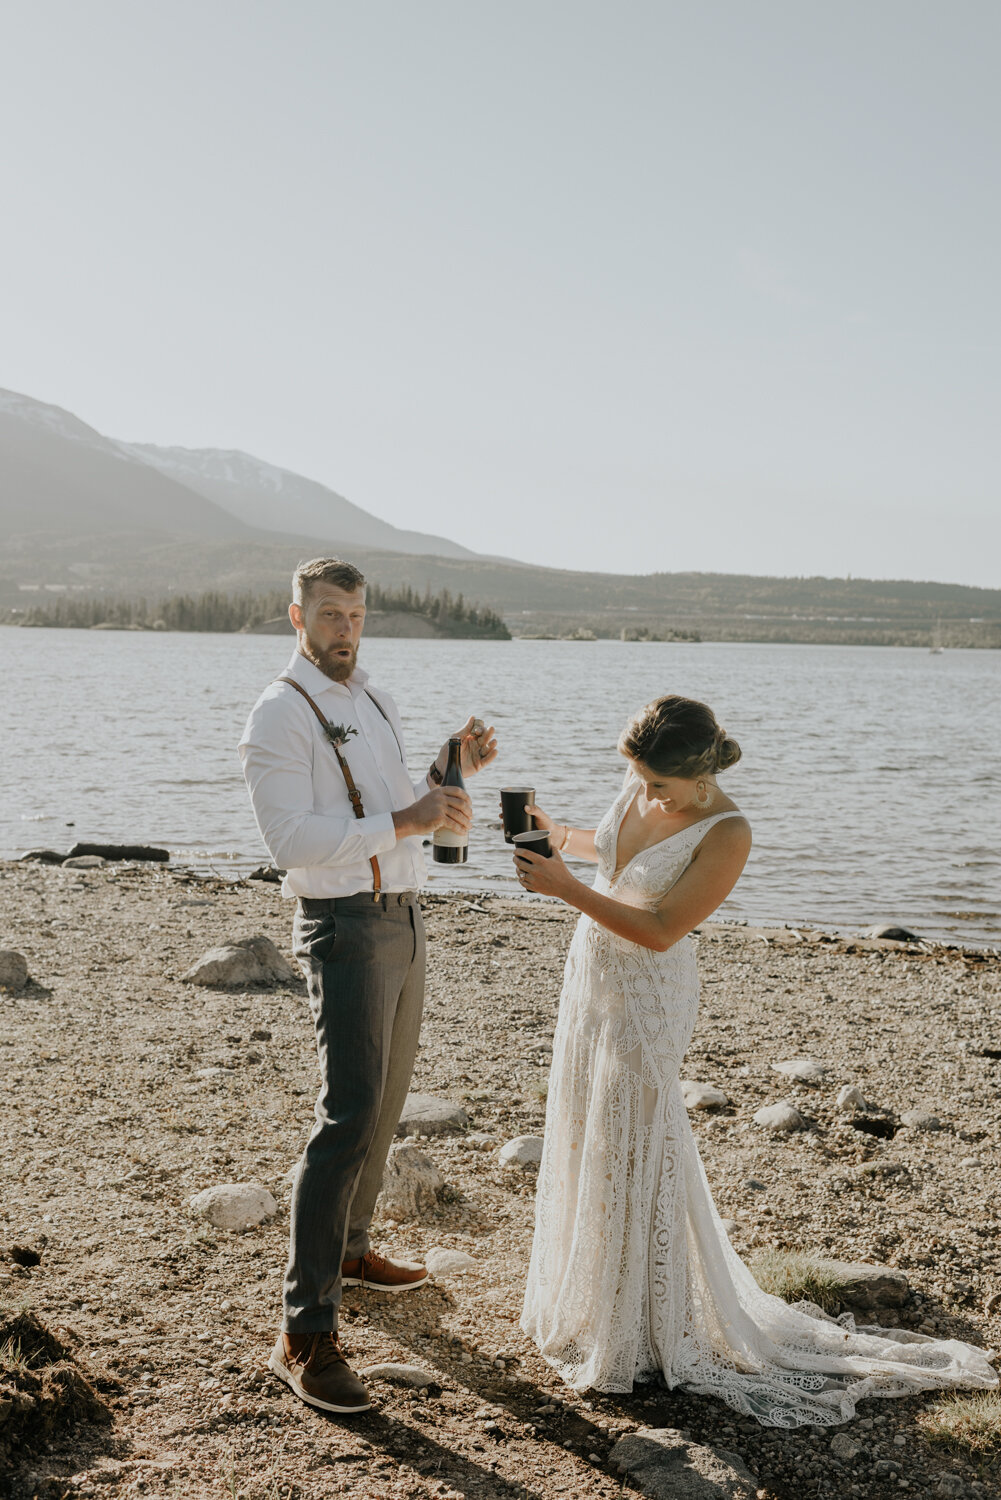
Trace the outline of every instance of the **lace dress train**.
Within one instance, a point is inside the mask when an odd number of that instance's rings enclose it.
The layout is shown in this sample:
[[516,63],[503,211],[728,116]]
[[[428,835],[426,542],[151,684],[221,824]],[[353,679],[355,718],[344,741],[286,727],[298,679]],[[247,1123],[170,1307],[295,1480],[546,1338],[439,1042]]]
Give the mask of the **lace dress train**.
[[[849,1314],[834,1320],[809,1303],[791,1305],[762,1291],[731,1245],[713,1202],[682,1096],[678,1073],[696,1021],[699,993],[694,947],[687,937],[663,954],[629,943],[582,916],[568,953],[550,1078],[544,1148],[538,1181],[535,1232],[521,1325],[569,1386],[628,1393],[635,1380],[661,1373],[669,1385],[718,1398],[769,1426],[832,1425],[850,1419],[860,1398],[958,1387],[993,1388],[999,1381],[985,1351],[956,1340],[939,1340],[904,1330],[856,1327]],[[685,870],[709,826],[732,813],[710,818],[641,852],[613,879],[617,831],[638,784],[629,781],[595,834],[599,863],[596,888],[637,905],[654,905]]]

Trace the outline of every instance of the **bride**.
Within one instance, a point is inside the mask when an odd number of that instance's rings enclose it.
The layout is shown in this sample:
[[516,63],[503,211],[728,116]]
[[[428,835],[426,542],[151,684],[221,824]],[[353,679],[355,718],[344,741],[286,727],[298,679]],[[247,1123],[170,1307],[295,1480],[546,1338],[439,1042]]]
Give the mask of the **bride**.
[[[520,850],[514,858],[525,890],[557,897],[582,912],[568,955],[555,1037],[532,1250],[521,1325],[566,1382],[575,1388],[627,1393],[635,1381],[661,1373],[668,1386],[714,1396],[767,1425],[833,1424],[849,1420],[862,1397],[962,1386],[993,1388],[999,1381],[984,1351],[955,1340],[940,1341],[901,1329],[856,1328],[849,1315],[835,1321],[808,1303],[792,1306],[762,1291],[731,1245],[712,1200],[682,1099],[678,1073],[696,1022],[699,993],[694,949],[688,934],[730,894],[752,846],[749,824],[715,779],[742,754],[706,705],[671,695],[651,702],[628,723],[617,746],[630,767],[620,794],[594,832],[559,824],[531,804],[536,824],[551,831],[552,858]],[[560,854],[598,863],[593,889],[575,878]]]

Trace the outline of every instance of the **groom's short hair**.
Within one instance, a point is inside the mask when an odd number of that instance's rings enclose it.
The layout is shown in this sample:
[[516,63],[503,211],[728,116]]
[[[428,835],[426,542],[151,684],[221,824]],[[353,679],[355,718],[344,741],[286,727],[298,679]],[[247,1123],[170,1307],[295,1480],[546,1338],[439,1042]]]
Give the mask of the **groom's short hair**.
[[313,584],[319,581],[328,582],[350,593],[366,587],[366,579],[359,569],[352,564],[336,557],[325,557],[298,563],[293,575],[292,590],[294,602],[302,606]]

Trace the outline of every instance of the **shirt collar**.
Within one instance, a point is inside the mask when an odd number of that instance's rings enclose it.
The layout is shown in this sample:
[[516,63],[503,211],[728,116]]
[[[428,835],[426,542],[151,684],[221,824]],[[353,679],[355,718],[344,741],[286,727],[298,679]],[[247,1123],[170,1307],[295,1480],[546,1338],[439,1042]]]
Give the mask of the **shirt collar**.
[[296,649],[293,654],[286,670],[286,675],[293,676],[314,698],[320,693],[329,689],[349,692],[352,696],[364,690],[369,680],[369,674],[362,668],[356,667],[350,678],[344,683],[336,683]]

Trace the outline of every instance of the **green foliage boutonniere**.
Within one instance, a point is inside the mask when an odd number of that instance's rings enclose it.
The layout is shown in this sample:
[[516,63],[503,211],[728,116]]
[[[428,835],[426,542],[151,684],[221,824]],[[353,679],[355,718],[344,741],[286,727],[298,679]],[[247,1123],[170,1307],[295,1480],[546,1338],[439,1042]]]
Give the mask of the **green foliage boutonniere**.
[[348,738],[357,734],[356,728],[336,724],[332,721],[328,721],[324,726],[324,734],[336,750],[343,746]]

